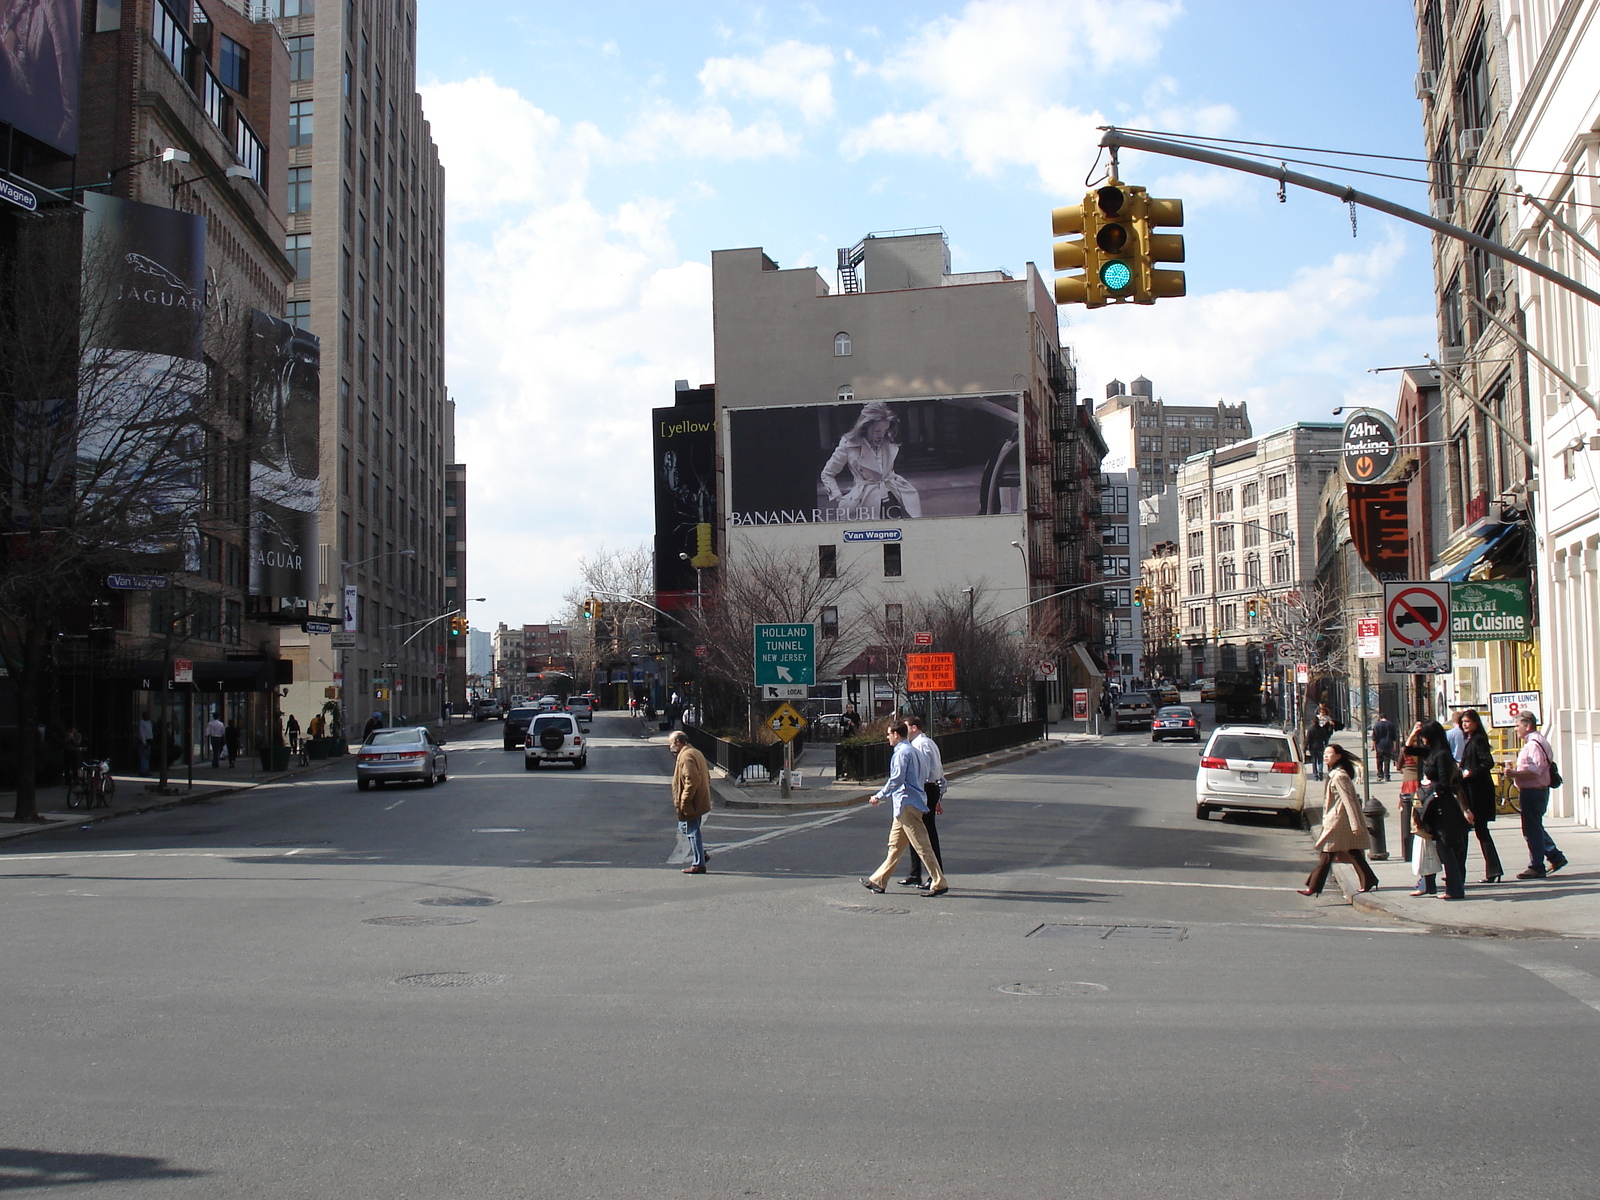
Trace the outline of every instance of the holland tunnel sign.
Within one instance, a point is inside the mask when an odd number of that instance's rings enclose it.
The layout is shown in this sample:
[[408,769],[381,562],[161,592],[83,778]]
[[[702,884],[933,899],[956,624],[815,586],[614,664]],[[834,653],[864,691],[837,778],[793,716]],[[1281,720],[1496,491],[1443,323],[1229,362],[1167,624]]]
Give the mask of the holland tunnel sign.
[[757,624],[754,628],[755,683],[758,687],[777,684],[815,685],[814,649],[815,645],[815,625],[811,623],[789,623],[785,624]]

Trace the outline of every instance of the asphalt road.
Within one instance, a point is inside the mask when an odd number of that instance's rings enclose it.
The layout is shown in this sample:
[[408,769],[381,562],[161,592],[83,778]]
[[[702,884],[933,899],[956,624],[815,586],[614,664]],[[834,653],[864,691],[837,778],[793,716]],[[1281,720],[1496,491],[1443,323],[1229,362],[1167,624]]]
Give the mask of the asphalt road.
[[957,782],[941,825],[952,894],[872,896],[855,881],[879,862],[889,817],[882,808],[786,815],[717,811],[708,821],[712,874],[681,875],[665,785],[669,757],[624,717],[600,717],[588,770],[524,770],[493,724],[452,743],[448,783],[357,793],[348,766],[242,796],[7,845],[0,861],[0,1012],[4,1012],[0,1190],[38,1188],[53,1196],[218,1197],[1012,1197],[1594,1197],[1600,1084],[1600,943],[1445,937],[1400,927],[1295,893],[1310,862],[1304,834],[1266,819],[1193,819],[1194,748],[1130,734],[1063,748]]

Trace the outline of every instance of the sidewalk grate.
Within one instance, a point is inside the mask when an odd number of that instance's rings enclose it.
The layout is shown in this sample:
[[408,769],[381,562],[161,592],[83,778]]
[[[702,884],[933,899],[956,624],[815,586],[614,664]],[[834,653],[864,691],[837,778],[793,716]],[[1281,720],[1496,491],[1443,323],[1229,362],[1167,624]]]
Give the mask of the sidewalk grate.
[[896,907],[864,905],[838,905],[840,911],[860,914],[875,915],[909,915],[911,910]]
[[494,905],[501,903],[498,899],[485,896],[445,896],[428,898],[416,902],[422,905],[444,907],[478,907]]
[[451,926],[475,923],[476,918],[464,916],[382,916],[363,920],[364,924],[383,926],[414,927],[441,926]]
[[1108,925],[1046,923],[1033,928],[1026,936],[1036,936],[1082,939],[1109,940],[1184,940],[1188,934],[1186,928],[1173,926],[1133,925],[1114,924]]
[[993,990],[1005,995],[1032,997],[1096,996],[1108,993],[1110,989],[1105,985],[1083,981],[1062,981],[1058,982],[1014,982],[997,985]]

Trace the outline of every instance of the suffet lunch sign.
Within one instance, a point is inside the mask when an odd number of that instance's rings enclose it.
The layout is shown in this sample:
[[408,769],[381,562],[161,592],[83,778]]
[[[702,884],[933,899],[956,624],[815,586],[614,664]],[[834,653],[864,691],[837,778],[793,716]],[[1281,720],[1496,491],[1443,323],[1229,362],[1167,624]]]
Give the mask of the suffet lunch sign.
[[1456,583],[1451,590],[1451,637],[1453,641],[1532,641],[1530,586],[1528,580],[1494,580]]
[[1401,462],[1399,432],[1392,418],[1379,410],[1359,409],[1347,418],[1344,426],[1341,454],[1344,476],[1348,483],[1367,485],[1387,482],[1397,471]]

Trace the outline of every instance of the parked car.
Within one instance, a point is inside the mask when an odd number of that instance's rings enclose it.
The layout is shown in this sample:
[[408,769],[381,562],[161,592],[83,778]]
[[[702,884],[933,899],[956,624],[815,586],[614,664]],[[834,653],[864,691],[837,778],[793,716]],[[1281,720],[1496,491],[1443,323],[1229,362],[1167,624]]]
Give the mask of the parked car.
[[1151,738],[1153,743],[1173,739],[1182,739],[1200,742],[1202,738],[1198,717],[1191,707],[1179,705],[1168,705],[1157,710],[1151,722]]
[[447,779],[448,764],[442,741],[437,740],[425,727],[378,729],[368,736],[358,752],[356,767],[357,788],[363,791],[387,782],[418,781],[429,787]]
[[1125,727],[1148,727],[1154,714],[1154,706],[1148,693],[1141,691],[1131,691],[1118,694],[1115,700],[1114,709],[1115,728],[1119,731]]
[[588,698],[583,696],[570,696],[567,701],[566,710],[571,714],[581,723],[592,723],[594,712],[592,704]]
[[1224,810],[1276,812],[1293,821],[1298,821],[1305,805],[1306,776],[1302,768],[1300,747],[1294,735],[1276,727],[1261,725],[1229,725],[1214,730],[1202,754],[1196,780],[1196,819],[1207,820],[1212,812]]
[[534,770],[543,762],[571,762],[575,769],[585,768],[587,760],[587,746],[576,718],[571,713],[541,713],[535,717],[527,732],[524,744],[525,770]]
[[535,706],[525,705],[513,708],[505,715],[503,733],[503,749],[509,751],[522,746],[528,729],[534,718],[540,713]]

